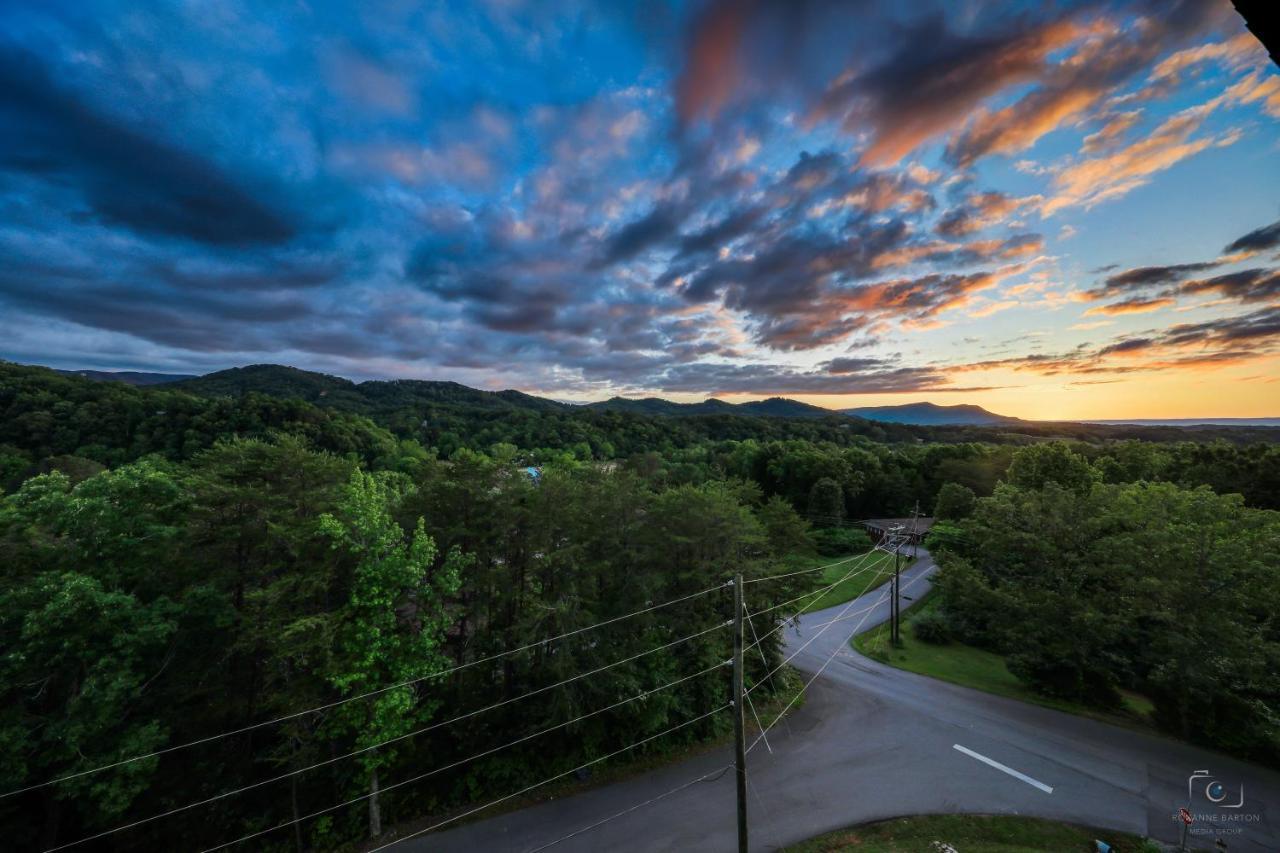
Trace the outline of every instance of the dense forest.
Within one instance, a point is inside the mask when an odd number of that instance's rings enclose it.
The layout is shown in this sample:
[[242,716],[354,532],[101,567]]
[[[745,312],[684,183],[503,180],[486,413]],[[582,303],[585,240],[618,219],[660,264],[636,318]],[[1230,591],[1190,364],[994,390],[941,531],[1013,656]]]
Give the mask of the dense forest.
[[[1151,478],[1149,467],[1140,467],[1133,482],[1117,481],[1110,457],[1097,466],[1062,443],[1020,449],[993,496],[978,498],[963,488],[948,485],[938,500],[939,521],[929,540],[944,568],[937,579],[943,607],[915,626],[918,637],[935,643],[957,638],[1006,654],[1011,672],[1040,693],[1106,709],[1120,707],[1122,689],[1137,690],[1154,703],[1153,723],[1175,736],[1276,765],[1280,759],[1280,512],[1250,508],[1239,494],[1219,494],[1206,486],[1188,488]],[[1146,447],[1150,457],[1158,458],[1159,448]]]
[[[51,848],[141,820],[137,827],[92,842],[100,850],[205,848],[258,832],[251,849],[330,849],[354,843],[397,821],[452,814],[707,714],[725,701],[731,599],[725,581],[743,572],[756,612],[818,587],[809,575],[764,581],[816,553],[848,553],[859,537],[841,531],[853,519],[938,509],[945,622],[938,632],[1001,648],[1020,675],[1042,691],[1112,702],[1120,685],[1141,683],[1168,731],[1257,757],[1276,755],[1280,449],[1262,432],[1071,427],[1041,427],[1043,435],[999,428],[886,426],[844,417],[674,416],[574,407],[510,392],[492,394],[445,383],[354,383],[282,368],[231,371],[171,386],[140,388],[0,364],[0,789],[0,821],[15,849]],[[723,714],[699,720],[636,750],[657,753],[718,737],[729,723]],[[746,676],[762,698],[789,685],[763,675],[780,661],[778,633],[766,631]],[[77,774],[150,752],[157,755],[98,773]],[[212,733],[240,734],[187,747]]]

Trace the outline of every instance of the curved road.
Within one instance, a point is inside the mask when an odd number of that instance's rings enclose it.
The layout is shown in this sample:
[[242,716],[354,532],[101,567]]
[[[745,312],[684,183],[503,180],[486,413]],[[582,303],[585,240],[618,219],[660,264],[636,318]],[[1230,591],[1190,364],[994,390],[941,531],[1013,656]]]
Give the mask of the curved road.
[[[864,595],[849,610],[843,605],[803,616],[797,630],[787,629],[787,653],[799,669],[813,674],[831,660],[809,690],[805,704],[768,734],[771,753],[762,742],[748,756],[751,849],[770,850],[855,823],[909,814],[960,812],[1034,815],[1134,832],[1167,841],[1178,841],[1177,809],[1188,804],[1188,780],[1193,785],[1195,829],[1217,833],[1192,838],[1193,845],[1212,849],[1214,838],[1223,837],[1231,851],[1280,851],[1280,773],[1173,741],[991,695],[880,665],[848,647],[851,630],[866,631],[888,619],[889,605],[883,586]],[[628,780],[395,845],[404,851],[532,851],[576,831],[586,830],[549,848],[556,851],[736,851],[733,774],[717,775],[632,811],[627,811],[706,774],[715,774],[733,759],[731,749],[723,748]],[[903,609],[927,591],[936,565],[922,548],[920,560],[903,574]],[[1203,797],[1204,785],[1213,778],[1223,782],[1222,804],[1235,804],[1242,785],[1244,803],[1237,809],[1219,808]],[[865,617],[830,623],[837,616],[869,609]]]

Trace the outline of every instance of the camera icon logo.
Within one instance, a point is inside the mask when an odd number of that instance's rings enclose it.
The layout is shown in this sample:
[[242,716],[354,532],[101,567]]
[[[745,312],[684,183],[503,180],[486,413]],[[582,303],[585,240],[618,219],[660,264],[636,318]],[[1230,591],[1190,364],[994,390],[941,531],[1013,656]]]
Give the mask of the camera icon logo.
[[1233,798],[1229,797],[1229,789],[1221,782],[1213,777],[1209,770],[1196,770],[1188,778],[1188,803],[1192,802],[1197,791],[1201,794],[1205,800],[1220,808],[1231,809],[1237,809],[1242,807],[1244,800],[1244,785],[1240,784],[1237,795]]

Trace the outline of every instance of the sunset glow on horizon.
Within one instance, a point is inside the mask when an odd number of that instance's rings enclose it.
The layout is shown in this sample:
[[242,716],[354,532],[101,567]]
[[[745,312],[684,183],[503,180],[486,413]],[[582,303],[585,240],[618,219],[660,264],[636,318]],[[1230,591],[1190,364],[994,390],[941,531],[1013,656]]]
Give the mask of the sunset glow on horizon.
[[58,367],[196,373],[267,361],[349,377],[442,379],[579,401],[622,395],[739,401],[782,395],[832,409],[909,403],[970,404],[1029,420],[1280,416],[1280,72],[1226,0],[1170,2],[741,2],[641,4],[546,2],[299,4],[271,12],[243,2],[136,7],[105,0],[0,11],[0,359]]

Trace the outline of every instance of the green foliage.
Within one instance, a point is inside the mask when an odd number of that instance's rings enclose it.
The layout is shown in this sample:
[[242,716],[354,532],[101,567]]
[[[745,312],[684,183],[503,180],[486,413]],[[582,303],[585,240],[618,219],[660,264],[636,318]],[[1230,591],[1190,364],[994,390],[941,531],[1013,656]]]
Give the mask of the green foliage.
[[827,527],[816,531],[811,535],[821,556],[839,556],[865,552],[872,547],[871,539],[863,529],[855,527]]
[[1085,457],[1077,453],[1066,442],[1050,442],[1028,446],[1018,451],[1013,455],[1006,479],[1010,484],[1029,489],[1040,489],[1051,483],[1078,492],[1087,492],[1100,478],[1100,474]]
[[793,554],[806,554],[812,552],[815,548],[809,522],[798,514],[789,502],[779,496],[772,496],[756,512],[757,518],[763,528],[770,552],[778,558]]
[[962,636],[1005,652],[1011,671],[1043,694],[1105,707],[1117,705],[1120,685],[1133,685],[1155,702],[1154,721],[1174,734],[1248,756],[1274,759],[1280,752],[1275,710],[1280,704],[1280,636],[1272,617],[1280,606],[1280,513],[1246,508],[1240,496],[1215,494],[1207,488],[1185,489],[1168,482],[1094,486],[1088,493],[1047,480],[1042,489],[1003,486],[979,504],[965,526],[966,557],[949,559],[938,579],[947,612]]
[[[335,614],[335,648],[329,662],[327,679],[344,696],[363,694],[397,684],[406,685],[379,693],[371,699],[339,706],[330,725],[338,732],[353,735],[358,749],[369,749],[359,760],[374,781],[378,769],[392,764],[397,753],[393,747],[370,748],[408,733],[438,706],[438,700],[424,700],[417,689],[424,679],[445,668],[449,661],[441,652],[443,633],[450,621],[443,602],[458,590],[462,555],[455,547],[439,568],[434,568],[438,551],[420,516],[411,536],[407,536],[390,514],[407,485],[395,476],[354,472],[335,513],[320,516],[319,531],[333,541],[333,547],[354,560],[348,603]],[[377,817],[372,819],[370,833],[375,839],[381,832]],[[377,782],[370,781],[376,809]]]
[[[0,724],[0,785],[6,790],[154,750],[165,742],[164,722],[136,708],[152,679],[164,669],[164,650],[175,629],[172,604],[162,599],[146,606],[129,595],[104,589],[97,580],[70,572],[44,572],[0,591]],[[150,759],[125,765],[118,773],[76,779],[43,794],[47,809],[58,809],[62,803],[73,803],[89,826],[101,826],[119,818],[150,784],[156,761]],[[39,844],[53,844],[52,830],[47,828]],[[17,846],[27,832],[7,836]]]
[[808,493],[808,516],[822,526],[837,525],[843,520],[845,511],[843,490],[836,480],[824,476],[815,481]]
[[955,483],[947,482],[939,490],[934,512],[935,519],[943,521],[954,521],[964,519],[972,513],[976,499],[975,493],[969,487]]
[[923,642],[937,645],[948,643],[952,637],[952,630],[950,622],[945,613],[936,610],[932,610],[910,619],[910,627],[915,637]]
[[[952,553],[938,579],[954,636],[1003,650],[1036,689],[1105,702],[1118,684],[1138,684],[1155,699],[1159,722],[1175,733],[1261,757],[1275,753],[1276,651],[1275,515],[1250,508],[1280,506],[1280,450],[1266,443],[1177,441],[1104,443],[1112,428],[1052,426],[1054,433],[1093,442],[1012,449],[1035,438],[973,428],[916,428],[823,417],[666,416],[567,406],[511,392],[491,394],[448,383],[358,383],[265,365],[177,386],[141,389],[0,363],[0,771],[7,789],[26,786],[124,757],[286,717],[281,723],[0,801],[6,843],[44,848],[258,779],[305,767],[431,725],[431,721],[533,692],[528,698],[308,771],[269,794],[226,801],[181,826],[181,847],[214,844],[308,813],[370,790],[377,772],[397,781],[458,761],[458,767],[375,798],[390,821],[493,799],[702,713],[725,699],[719,670],[661,691],[653,688],[723,662],[729,655],[727,577],[780,575],[822,560],[810,548],[840,558],[870,547],[861,529],[840,524],[811,531],[803,513],[883,518],[976,493],[974,512],[936,524],[929,543]],[[302,824],[299,843],[281,833],[262,843],[338,848],[362,834],[365,803]],[[785,577],[751,587],[753,611],[821,587],[841,575]],[[716,716],[640,751],[670,750],[723,732],[727,720]],[[176,829],[163,821],[130,830],[137,849],[173,849]],[[768,634],[746,672],[751,684],[780,661],[778,634]],[[708,589],[716,591],[552,643],[542,640]],[[647,691],[647,698],[542,735],[542,730]],[[622,660],[629,663],[551,690],[541,688]],[[417,683],[338,706],[340,700],[408,680]],[[853,596],[876,576],[869,572],[835,590]],[[530,739],[472,761],[463,760],[527,735]],[[526,645],[528,650],[488,664],[482,658]],[[669,644],[710,627],[695,643]]]
[[944,521],[936,521],[925,538],[925,546],[933,552],[964,552],[968,546],[965,534],[965,528],[955,523]]

